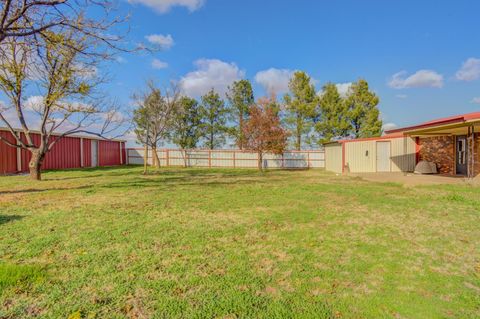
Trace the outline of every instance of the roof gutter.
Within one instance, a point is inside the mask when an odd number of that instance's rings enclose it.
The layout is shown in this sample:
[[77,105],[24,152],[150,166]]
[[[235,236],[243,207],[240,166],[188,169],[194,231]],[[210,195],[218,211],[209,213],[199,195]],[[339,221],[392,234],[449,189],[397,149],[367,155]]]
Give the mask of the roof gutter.
[[[102,138],[98,136],[91,134],[69,134],[64,136],[65,137],[83,138],[93,140],[108,141],[123,142],[127,142],[126,140],[120,139],[116,139]],[[37,130],[31,130],[28,132],[35,134],[41,134],[41,132]],[[0,127],[0,131],[5,131],[10,132],[9,128],[4,127]],[[13,129],[17,132],[23,133],[23,129]],[[52,136],[59,136],[62,134],[60,133],[53,133]]]

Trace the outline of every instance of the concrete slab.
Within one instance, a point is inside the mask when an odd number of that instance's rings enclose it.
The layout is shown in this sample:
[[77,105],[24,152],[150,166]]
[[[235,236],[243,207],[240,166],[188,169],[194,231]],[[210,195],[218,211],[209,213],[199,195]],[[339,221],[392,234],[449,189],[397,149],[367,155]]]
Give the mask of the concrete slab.
[[472,180],[466,178],[462,176],[450,176],[437,174],[431,175],[422,175],[410,173],[405,174],[403,173],[351,173],[347,175],[350,176],[359,177],[365,180],[375,182],[387,182],[400,183],[406,186],[429,185],[451,184],[464,185],[469,184],[473,184],[480,185],[480,179],[476,179]]

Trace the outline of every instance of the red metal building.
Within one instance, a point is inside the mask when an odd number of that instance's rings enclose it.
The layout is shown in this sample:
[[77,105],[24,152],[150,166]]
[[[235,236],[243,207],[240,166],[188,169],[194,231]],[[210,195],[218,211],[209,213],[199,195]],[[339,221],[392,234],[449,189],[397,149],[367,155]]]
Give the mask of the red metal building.
[[[125,141],[121,140],[104,140],[96,137],[75,135],[62,138],[61,140],[54,145],[51,151],[47,153],[43,164],[42,169],[60,169],[122,165],[126,163]],[[0,174],[8,174],[28,171],[28,164],[31,156],[28,151],[12,147],[0,141]],[[0,128],[0,136],[10,142],[15,143],[15,139],[7,129]],[[40,143],[40,135],[36,133],[31,134],[34,143]]]

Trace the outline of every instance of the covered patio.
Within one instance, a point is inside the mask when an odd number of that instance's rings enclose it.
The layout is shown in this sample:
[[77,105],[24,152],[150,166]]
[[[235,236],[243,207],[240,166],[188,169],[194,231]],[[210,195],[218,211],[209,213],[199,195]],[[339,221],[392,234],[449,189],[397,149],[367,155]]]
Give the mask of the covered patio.
[[480,174],[480,159],[479,155],[480,143],[480,112],[475,112],[431,121],[416,125],[387,131],[388,134],[401,133],[406,137],[410,137],[415,138],[416,144],[416,162],[423,160],[435,163],[441,175],[450,176],[458,176],[472,179]]

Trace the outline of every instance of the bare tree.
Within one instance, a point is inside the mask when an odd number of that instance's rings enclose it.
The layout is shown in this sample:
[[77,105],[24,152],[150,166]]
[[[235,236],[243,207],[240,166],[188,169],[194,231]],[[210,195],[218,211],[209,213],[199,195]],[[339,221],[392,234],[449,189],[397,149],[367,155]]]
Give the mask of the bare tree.
[[137,107],[133,115],[133,120],[138,141],[147,147],[151,147],[153,155],[152,159],[154,166],[159,167],[160,163],[158,156],[157,149],[161,141],[168,138],[170,131],[174,124],[174,118],[180,106],[179,102],[180,92],[177,84],[171,83],[169,87],[163,90],[157,87],[152,81],[147,81],[147,91],[134,95],[134,100],[136,101]]
[[[78,133],[87,133],[96,135],[104,138],[122,134],[127,120],[121,113],[118,104],[108,102],[103,94],[95,89],[106,80],[99,76],[98,68],[101,63],[112,59],[117,52],[130,51],[121,47],[125,44],[122,28],[124,20],[111,16],[112,1],[91,0],[5,0],[0,3],[0,89],[7,98],[9,103],[0,105],[0,125],[6,125],[15,140],[14,144],[2,138],[0,141],[11,146],[28,150],[32,155],[29,165],[31,178],[41,179],[41,166],[46,155],[62,137]],[[36,142],[32,136],[35,129],[40,135],[40,142]],[[101,10],[87,10],[94,7]],[[31,96],[36,96],[34,103]]]
[[[106,45],[118,48],[119,41],[119,35],[108,35],[108,31],[114,26],[124,22],[125,18],[112,17],[113,2],[108,0],[99,1],[95,0],[3,0],[0,4],[0,43],[9,38],[17,38],[36,36],[40,34],[47,35],[46,31],[58,31],[58,29],[74,31],[86,36],[95,38]],[[96,10],[97,14],[96,18],[89,18],[86,13],[87,9],[94,7],[100,8],[102,10]],[[103,12],[103,16],[99,17],[98,12]]]
[[[56,33],[49,31],[40,34],[36,37],[8,38],[0,45],[0,90],[7,96],[9,103],[0,108],[0,122],[5,124],[15,139],[15,144],[0,138],[6,144],[29,151],[32,155],[29,163],[30,177],[40,181],[42,164],[46,155],[62,137],[78,133],[88,133],[103,137],[116,132],[124,125],[125,119],[119,112],[118,106],[104,104],[105,100],[95,93],[95,89],[101,82],[97,73],[98,58],[84,53],[91,44],[90,38],[70,30],[64,32]],[[32,134],[32,127],[36,127],[40,136],[40,142],[35,143]],[[37,93],[35,101],[26,97],[33,92]]]

